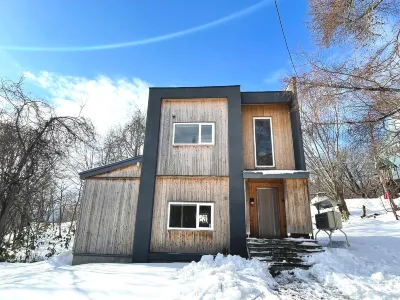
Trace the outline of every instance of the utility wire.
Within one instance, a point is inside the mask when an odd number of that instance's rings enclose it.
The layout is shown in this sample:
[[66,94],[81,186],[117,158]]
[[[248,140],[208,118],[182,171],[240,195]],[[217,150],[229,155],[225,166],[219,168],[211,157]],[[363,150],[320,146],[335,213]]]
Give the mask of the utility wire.
[[288,44],[284,30],[280,14],[278,6],[277,0],[274,0],[277,13],[280,25],[284,40],[286,47],[287,50],[290,58],[293,69],[296,76],[297,77],[298,77],[297,73],[292,56],[290,50],[288,46]]

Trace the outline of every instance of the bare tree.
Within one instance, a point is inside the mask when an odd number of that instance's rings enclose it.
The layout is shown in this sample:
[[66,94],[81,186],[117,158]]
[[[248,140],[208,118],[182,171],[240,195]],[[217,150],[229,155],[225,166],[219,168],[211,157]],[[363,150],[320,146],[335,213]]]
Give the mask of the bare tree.
[[117,126],[109,131],[106,135],[103,141],[103,145],[101,146],[102,154],[102,163],[105,164],[137,156],[141,154],[144,142],[145,126],[145,115],[140,110],[136,110],[127,124]]
[[[399,156],[400,130],[390,132],[390,141],[376,136],[377,131],[373,129],[374,135],[369,134],[368,128],[380,128],[379,135],[388,137],[390,129],[385,125],[391,120],[400,120],[400,3],[395,0],[309,0],[311,21],[309,26],[319,47],[313,53],[301,52],[298,56],[300,63],[297,70],[299,98],[313,103],[314,110],[300,106],[306,128],[305,132],[311,138],[308,142],[315,143],[312,138],[320,138],[320,145],[308,152],[311,158],[331,141],[333,146],[337,136],[335,151],[324,153],[323,160],[332,152],[333,161],[324,162],[325,169],[329,170],[328,178],[332,176],[330,184],[363,196],[380,191],[387,191],[387,181],[383,180],[383,175],[378,162],[389,152],[394,156]],[[356,160],[350,158],[360,149],[367,155],[373,163],[368,165],[369,172],[375,187],[367,193],[364,187],[370,183],[355,164]],[[369,137],[367,143],[361,143],[357,139],[359,125],[365,127],[361,135]],[[324,106],[339,112],[336,117],[331,113],[325,111]],[[321,172],[321,170],[309,163],[313,172]],[[332,195],[341,194],[330,187]],[[310,127],[314,131],[314,136],[310,135]],[[380,182],[380,188],[376,187],[376,181]],[[343,179],[344,188],[339,184]],[[396,195],[392,191],[390,199]]]
[[[2,79],[0,83],[0,212],[0,246],[5,235],[10,229],[7,225],[9,220],[13,219],[15,213],[19,210],[19,214],[26,216],[29,207],[33,194],[32,183],[43,187],[57,168],[57,164],[62,158],[66,157],[76,144],[89,142],[94,138],[93,128],[90,122],[82,117],[59,116],[48,103],[31,97],[23,91],[23,80],[16,82]],[[22,204],[22,210],[20,209],[18,204]]]
[[[322,101],[315,101],[315,97],[319,95],[309,91],[308,96],[302,102],[302,119],[305,155],[307,163],[311,170],[312,178],[311,177],[312,189],[316,192],[322,192],[331,197],[339,201],[339,208],[344,219],[348,219],[349,213],[345,200],[345,167],[347,163],[345,153],[346,144],[345,141],[347,137],[345,125],[337,123],[337,121],[342,113],[337,105]],[[325,122],[330,124],[321,124]]]

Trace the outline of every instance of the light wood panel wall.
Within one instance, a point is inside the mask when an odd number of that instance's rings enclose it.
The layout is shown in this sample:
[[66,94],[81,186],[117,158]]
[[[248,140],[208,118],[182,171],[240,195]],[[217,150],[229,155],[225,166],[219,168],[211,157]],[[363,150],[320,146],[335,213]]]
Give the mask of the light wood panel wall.
[[[172,100],[164,99],[162,103],[160,126],[158,156],[157,175],[185,175],[228,176],[229,169],[228,154],[228,112],[227,99],[220,99]],[[178,146],[173,146],[173,123],[178,122],[215,122],[215,145],[210,146],[202,145]]]
[[[229,248],[229,182],[227,177],[210,177],[206,178],[194,177],[190,178],[184,177],[157,177],[156,182],[154,201],[152,227],[151,243],[150,248],[152,252],[204,253],[216,254]],[[168,203],[169,201],[214,202],[214,231],[167,230],[168,214]]]
[[137,203],[140,180],[136,179],[121,180],[91,179],[90,178],[85,181],[85,185],[82,200],[80,215],[77,226],[77,232],[74,249],[74,253],[89,253],[104,254],[131,255],[133,247],[133,239],[135,223]]
[[[284,199],[283,181],[279,179],[248,179],[247,184],[248,193],[249,199],[248,203],[249,207],[250,229],[250,237],[258,237],[259,235],[258,205],[257,192],[257,188],[276,188],[278,191],[278,208],[280,223],[280,233],[281,237],[286,237],[286,217],[285,206],[282,200]],[[250,198],[254,198],[254,203],[252,206],[250,203]]]
[[295,169],[294,153],[290,119],[289,104],[274,104],[272,105],[242,105],[242,125],[244,168],[247,169],[255,169],[254,144],[253,117],[271,117],[272,121],[273,139],[274,149],[275,169],[284,169],[291,170]]
[[285,195],[286,219],[288,233],[307,234],[312,233],[312,224],[310,208],[308,188],[308,179],[284,179]]
[[135,164],[126,167],[114,170],[110,172],[98,175],[95,177],[140,177],[141,169],[141,164]]

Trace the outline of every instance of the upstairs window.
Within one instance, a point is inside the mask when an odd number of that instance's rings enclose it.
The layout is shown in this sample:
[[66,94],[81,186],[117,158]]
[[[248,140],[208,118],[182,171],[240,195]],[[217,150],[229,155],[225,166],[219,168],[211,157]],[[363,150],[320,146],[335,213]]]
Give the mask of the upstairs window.
[[272,125],[272,119],[269,117],[254,117],[253,120],[254,140],[255,158],[255,167],[275,167],[274,160],[273,146]]
[[204,203],[182,202],[169,202],[168,223],[168,229],[178,229],[201,230],[213,230],[213,213],[214,203]]
[[173,145],[213,145],[214,143],[215,129],[214,131],[215,123],[173,123]]

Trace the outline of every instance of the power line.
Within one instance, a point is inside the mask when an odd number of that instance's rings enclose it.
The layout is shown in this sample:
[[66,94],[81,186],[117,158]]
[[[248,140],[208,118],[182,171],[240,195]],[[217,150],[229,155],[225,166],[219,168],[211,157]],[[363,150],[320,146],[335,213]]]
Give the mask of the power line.
[[288,46],[288,44],[284,30],[280,14],[277,2],[277,0],[274,0],[277,13],[280,25],[284,40],[286,47],[287,50],[290,58],[293,69],[297,77],[298,77],[297,73],[292,56],[290,50]]

